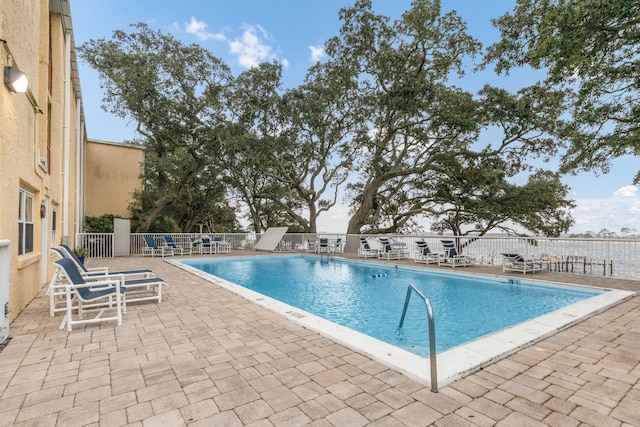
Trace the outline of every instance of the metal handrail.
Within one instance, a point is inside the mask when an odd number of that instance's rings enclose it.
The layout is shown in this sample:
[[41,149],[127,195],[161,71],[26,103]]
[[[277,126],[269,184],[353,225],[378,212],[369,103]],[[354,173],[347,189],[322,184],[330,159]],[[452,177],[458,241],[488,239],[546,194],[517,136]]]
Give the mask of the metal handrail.
[[438,392],[437,368],[436,355],[435,332],[435,327],[433,311],[430,301],[425,295],[412,284],[409,284],[402,314],[398,328],[402,328],[406,314],[412,290],[416,292],[422,299],[425,303],[426,309],[427,309],[428,319],[430,358],[430,376],[431,390],[434,392]]

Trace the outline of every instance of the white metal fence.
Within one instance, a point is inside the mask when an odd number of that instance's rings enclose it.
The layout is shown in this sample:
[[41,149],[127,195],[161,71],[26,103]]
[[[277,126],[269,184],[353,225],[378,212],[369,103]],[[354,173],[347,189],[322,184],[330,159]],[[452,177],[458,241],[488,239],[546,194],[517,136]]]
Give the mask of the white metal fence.
[[10,275],[10,240],[0,240],[0,345],[9,337],[9,328],[10,324],[9,319],[9,307]]
[[[415,258],[417,251],[416,241],[423,240],[428,244],[432,252],[444,253],[442,240],[454,240],[461,253],[476,257],[481,265],[502,265],[502,253],[517,253],[530,258],[543,256],[549,260],[551,268],[559,271],[610,276],[618,278],[640,279],[640,239],[587,239],[532,237],[527,238],[504,236],[485,236],[480,238],[471,236],[456,237],[452,236],[424,234],[426,235],[387,235],[383,236],[405,245],[409,252],[409,258]],[[309,242],[314,242],[322,237],[333,241],[340,239],[344,243],[342,250],[348,254],[356,254],[360,245],[360,237],[365,237],[374,249],[379,248],[379,235],[311,234],[289,233],[284,236],[277,250],[304,252],[308,247]],[[113,257],[113,234],[82,233],[77,236],[78,246],[86,247],[90,257]],[[188,233],[135,233],[130,236],[131,255],[140,255],[145,244],[143,236],[151,234],[159,245],[164,245],[164,236],[170,235],[179,246],[189,246],[204,235]],[[254,233],[207,233],[210,238],[220,237],[231,242],[232,250],[252,250],[261,235]]]

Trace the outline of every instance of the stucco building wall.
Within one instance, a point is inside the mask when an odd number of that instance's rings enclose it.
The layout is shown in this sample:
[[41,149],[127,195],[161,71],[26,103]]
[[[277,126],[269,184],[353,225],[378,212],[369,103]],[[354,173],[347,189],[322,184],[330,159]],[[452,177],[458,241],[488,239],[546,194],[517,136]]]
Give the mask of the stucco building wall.
[[[15,66],[26,74],[29,80],[28,93],[12,93],[4,83],[0,84],[0,240],[11,240],[10,265],[9,316],[12,321],[40,291],[53,274],[53,259],[47,249],[64,241],[73,247],[76,232],[81,231],[81,220],[84,216],[84,162],[86,141],[84,120],[81,107],[82,101],[73,45],[69,0],[44,0],[14,1],[0,0],[0,38],[7,42],[0,42],[0,66]],[[33,215],[29,217],[32,247],[24,253],[18,254],[20,244],[19,203],[21,193],[33,202]]]
[[86,183],[87,187],[86,202],[86,215],[91,216],[100,216],[106,214],[112,214],[118,217],[127,218],[131,217],[128,207],[133,200],[134,191],[142,189],[140,176],[142,172],[144,157],[143,147],[137,145],[114,143],[89,139],[87,144],[86,159]]

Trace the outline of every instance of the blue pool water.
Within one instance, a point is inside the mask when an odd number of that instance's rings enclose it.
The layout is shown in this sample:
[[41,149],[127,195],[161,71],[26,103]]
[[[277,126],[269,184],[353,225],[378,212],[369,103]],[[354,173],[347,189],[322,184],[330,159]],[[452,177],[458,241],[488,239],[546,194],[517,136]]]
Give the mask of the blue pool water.
[[297,255],[196,260],[182,260],[185,264],[260,293],[323,318],[404,349],[420,356],[429,356],[426,309],[424,303],[414,294],[411,298],[403,329],[398,329],[408,285],[412,283],[428,297],[433,307],[436,330],[437,353],[501,330],[602,293],[597,291],[522,283],[510,283],[507,278],[502,281],[478,277],[436,272],[427,272],[406,268],[340,260],[322,260],[317,257]]

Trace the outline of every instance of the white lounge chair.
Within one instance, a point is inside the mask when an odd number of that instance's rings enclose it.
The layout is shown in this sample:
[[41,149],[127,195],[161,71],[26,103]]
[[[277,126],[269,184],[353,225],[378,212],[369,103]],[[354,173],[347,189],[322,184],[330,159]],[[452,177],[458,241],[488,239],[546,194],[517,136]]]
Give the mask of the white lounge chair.
[[431,252],[429,248],[427,243],[423,241],[416,241],[416,243],[418,250],[414,259],[415,263],[419,263],[432,264],[430,263],[438,264],[440,261],[441,255],[437,253]]
[[[64,286],[66,299],[65,316],[60,328],[66,327],[68,331],[72,330],[73,325],[78,324],[94,323],[110,321],[117,321],[118,326],[122,324],[122,314],[126,312],[126,300],[124,296],[126,289],[122,284],[122,279],[110,278],[86,282],[70,259],[65,258],[55,261],[59,274],[58,279],[64,281]],[[104,315],[108,311],[115,311],[114,315],[108,316]],[[73,311],[77,311],[77,319],[73,317]],[[87,314],[94,314],[93,317],[85,318]]]
[[522,255],[518,254],[503,253],[503,272],[511,271],[516,272],[522,272],[522,274],[539,272],[543,270],[545,261],[538,259],[525,259]]
[[394,242],[387,238],[379,238],[381,245],[381,249],[379,250],[378,257],[380,259],[392,260],[393,259],[398,260],[402,259],[407,258],[409,254],[406,248],[406,244],[402,243]]
[[145,245],[142,249],[143,256],[149,255],[152,256],[159,255],[163,258],[165,255],[172,256],[175,254],[171,248],[162,246],[162,247],[158,246],[154,238],[151,236],[145,235],[147,236],[143,236]]
[[215,253],[230,253],[231,248],[231,244],[230,241],[224,240],[223,237],[214,237],[212,243],[214,245],[215,249]]
[[[94,267],[88,268],[81,262],[77,258],[71,249],[65,245],[61,245],[58,247],[53,247],[49,249],[61,259],[67,259],[72,261],[79,272],[85,280],[96,281],[94,280],[118,279],[124,276],[125,280],[146,279],[154,277],[155,273],[151,270],[147,269],[119,271],[111,271],[106,267]],[[47,291],[50,301],[50,316],[54,317],[57,312],[66,312],[66,286],[64,282],[59,280],[59,275],[60,271],[56,270],[49,284]]]
[[310,239],[306,238],[306,252],[316,252],[317,248],[317,241],[311,241]]
[[361,257],[365,258],[372,257],[377,257],[378,255],[378,250],[372,248],[366,238],[360,237],[360,246],[358,250],[358,256]]
[[191,255],[192,251],[191,247],[178,246],[175,242],[172,236],[163,236],[165,243],[167,247],[173,250],[174,254],[181,255]]
[[470,266],[468,265],[476,266],[476,258],[471,256],[463,255],[458,253],[455,244],[454,240],[442,240],[445,252],[445,256],[440,258],[438,265],[450,266],[454,268],[458,266]]
[[327,238],[318,238],[318,243],[316,247],[316,252],[319,253],[328,253],[330,252],[330,248],[329,239]]
[[337,238],[335,242],[331,246],[331,252],[338,253],[342,253],[343,251],[343,245],[342,238]]
[[53,247],[49,249],[61,258],[67,258],[72,260],[82,275],[86,277],[91,277],[102,276],[111,274],[116,275],[124,274],[126,279],[147,278],[155,276],[155,273],[149,269],[143,269],[120,271],[109,271],[108,267],[86,267],[84,263],[80,261],[74,252],[66,244],[62,244],[58,247]]

